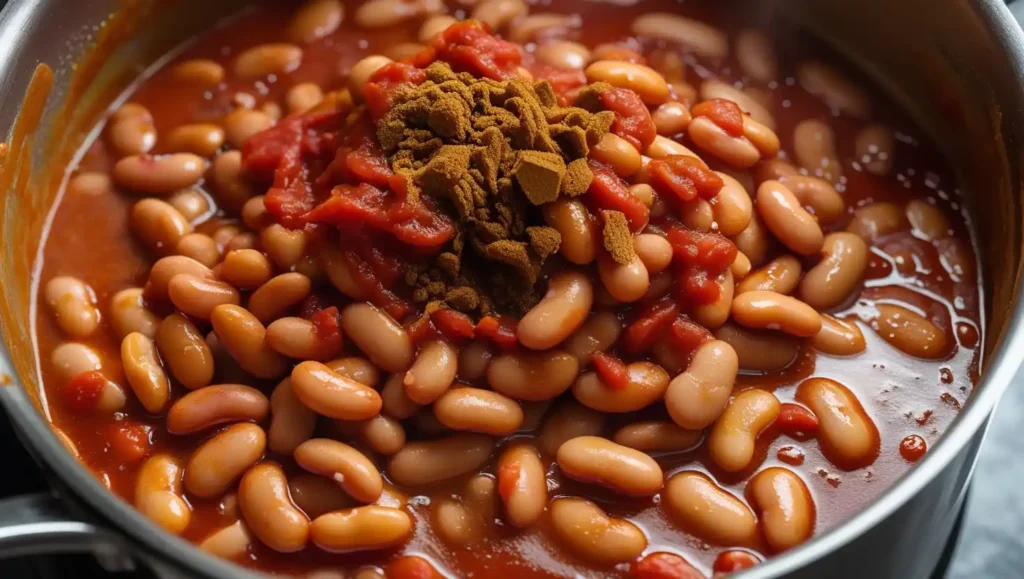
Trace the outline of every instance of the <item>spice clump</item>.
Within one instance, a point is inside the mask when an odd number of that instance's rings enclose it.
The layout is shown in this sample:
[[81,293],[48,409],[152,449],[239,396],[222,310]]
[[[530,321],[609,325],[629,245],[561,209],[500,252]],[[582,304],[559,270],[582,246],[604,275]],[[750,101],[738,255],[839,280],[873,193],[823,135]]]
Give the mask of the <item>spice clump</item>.
[[[390,108],[377,124],[376,136],[393,172],[407,179],[410,199],[425,195],[440,201],[453,217],[455,236],[429,263],[410,266],[404,280],[414,288],[413,299],[419,303],[443,301],[448,306],[465,312],[487,314],[496,311],[521,314],[539,300],[543,292],[537,287],[545,261],[559,250],[561,239],[556,229],[540,224],[538,206],[566,197],[583,195],[594,178],[586,158],[591,148],[608,132],[616,117],[611,111],[591,112],[581,108],[561,106],[548,81],[532,83],[522,79],[496,80],[453,71],[447,63],[436,62],[425,68],[425,82],[403,85],[390,96]],[[603,215],[607,244],[618,262],[622,251],[621,234],[630,234],[624,215]]]

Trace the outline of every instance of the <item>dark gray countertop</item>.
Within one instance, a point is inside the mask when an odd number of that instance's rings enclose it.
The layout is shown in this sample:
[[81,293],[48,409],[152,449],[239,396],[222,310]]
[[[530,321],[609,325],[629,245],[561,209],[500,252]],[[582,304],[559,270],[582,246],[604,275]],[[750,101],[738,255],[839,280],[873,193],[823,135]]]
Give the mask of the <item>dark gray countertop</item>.
[[966,515],[959,542],[948,575],[949,579],[996,579],[1024,577],[1024,435],[1020,420],[1024,413],[1024,373],[1019,373],[1015,383],[1010,386],[997,409],[979,457],[971,486]]

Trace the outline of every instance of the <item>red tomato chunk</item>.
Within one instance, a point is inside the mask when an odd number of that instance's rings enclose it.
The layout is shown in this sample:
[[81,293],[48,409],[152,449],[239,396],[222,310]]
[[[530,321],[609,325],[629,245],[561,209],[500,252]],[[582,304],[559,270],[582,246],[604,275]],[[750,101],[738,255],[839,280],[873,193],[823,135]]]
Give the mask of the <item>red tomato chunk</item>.
[[673,553],[660,552],[650,554],[632,565],[630,576],[635,579],[705,579],[704,575],[680,556]]
[[682,202],[690,202],[699,197],[708,200],[715,198],[724,185],[723,180],[698,159],[687,155],[674,155],[663,159],[650,161],[648,168],[651,176],[651,186],[660,194]]
[[737,104],[732,101],[724,99],[711,99],[695,106],[691,112],[694,117],[700,116],[708,118],[732,137],[739,137],[743,135],[743,122],[744,114]]

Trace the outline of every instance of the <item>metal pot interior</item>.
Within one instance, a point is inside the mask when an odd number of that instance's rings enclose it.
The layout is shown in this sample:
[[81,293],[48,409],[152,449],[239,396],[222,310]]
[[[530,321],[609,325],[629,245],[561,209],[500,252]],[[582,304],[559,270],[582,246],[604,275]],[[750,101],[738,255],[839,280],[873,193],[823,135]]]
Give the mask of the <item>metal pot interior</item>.
[[[838,2],[800,1],[757,4],[755,8],[769,20],[785,17],[835,45],[908,109],[952,161],[970,213],[984,273],[987,338],[983,364],[983,379],[952,431],[980,429],[1006,381],[1016,368],[998,372],[1000,380],[986,379],[999,367],[1018,363],[997,353],[1015,330],[1017,285],[1021,256],[1020,144],[1024,142],[1024,100],[1018,81],[1021,77],[1020,31],[1000,4],[982,0],[963,2],[926,0]],[[117,0],[41,1],[35,3],[11,1],[0,23],[0,44],[9,53],[0,60],[0,126],[13,127],[0,175],[0,264],[0,329],[10,360],[0,360],[0,373],[18,377],[25,393],[42,413],[46,411],[37,394],[39,385],[32,336],[31,288],[38,246],[67,166],[111,99],[125,90],[140,72],[199,31],[244,7],[244,0],[122,3]],[[72,460],[43,451],[44,459],[66,479],[92,479]],[[813,541],[803,550],[760,567],[758,575],[772,575],[796,560],[816,558]],[[971,431],[959,436],[946,435],[943,442],[962,445]],[[49,74],[34,63],[45,63],[52,68],[52,88],[45,90]],[[58,448],[52,439],[35,445],[49,451]],[[20,418],[23,428],[31,421],[43,424],[39,417]],[[129,515],[130,526],[143,525],[141,517]],[[117,499],[110,496],[94,500],[110,505]],[[931,453],[922,464],[943,459]],[[92,494],[103,490],[91,480]],[[920,466],[899,485],[905,487]]]

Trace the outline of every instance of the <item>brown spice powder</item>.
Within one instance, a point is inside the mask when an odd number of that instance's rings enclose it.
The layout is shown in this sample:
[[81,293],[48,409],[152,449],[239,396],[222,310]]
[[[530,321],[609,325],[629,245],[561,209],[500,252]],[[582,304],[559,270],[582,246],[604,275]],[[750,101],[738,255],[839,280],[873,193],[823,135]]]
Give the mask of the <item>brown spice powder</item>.
[[610,112],[592,113],[577,107],[560,107],[548,82],[531,83],[520,79],[501,81],[476,78],[466,73],[454,73],[446,63],[434,63],[425,70],[427,80],[421,85],[401,88],[392,98],[392,108],[377,125],[377,137],[395,172],[408,178],[410,195],[427,195],[444,201],[456,224],[456,234],[449,247],[426,263],[410,268],[404,280],[414,288],[413,299],[419,303],[442,301],[448,306],[465,312],[522,314],[544,295],[538,283],[544,262],[558,251],[561,240],[557,231],[544,225],[535,208],[563,196],[578,196],[587,191],[593,178],[586,160],[590,148],[606,134],[615,116]]

